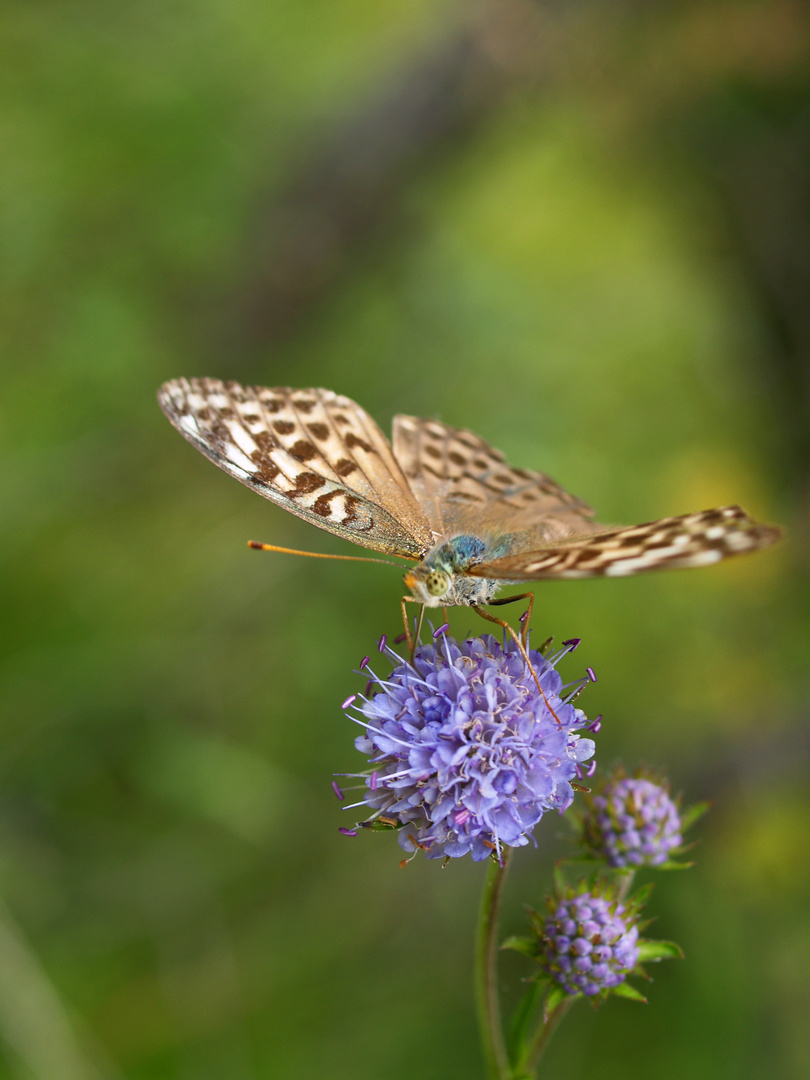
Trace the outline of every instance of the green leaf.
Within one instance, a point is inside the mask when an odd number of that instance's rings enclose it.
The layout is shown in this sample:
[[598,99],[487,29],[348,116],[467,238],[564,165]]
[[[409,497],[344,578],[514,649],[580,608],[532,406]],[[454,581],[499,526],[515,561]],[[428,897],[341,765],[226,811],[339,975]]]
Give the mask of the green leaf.
[[553,985],[549,991],[545,999],[543,1009],[543,1014],[544,1022],[547,1022],[552,1012],[565,998],[569,996],[561,986],[557,985]]
[[626,981],[611,989],[610,993],[617,996],[647,1004],[647,999],[634,987]]
[[683,959],[683,951],[675,942],[663,941],[641,940],[638,946],[638,958],[640,963],[657,962],[664,959],[673,958]]
[[518,1062],[522,1057],[532,1031],[534,1022],[542,995],[546,987],[547,979],[541,978],[532,984],[519,1002],[511,1019],[508,1039],[511,1062]]
[[513,936],[508,938],[501,944],[500,948],[504,950],[509,950],[516,951],[530,957],[535,957],[536,953],[536,946],[534,940],[527,937]]
[[653,869],[658,870],[667,871],[678,870],[683,870],[691,868],[696,864],[693,862],[679,862],[670,859],[665,862],[658,865]]
[[711,808],[711,802],[706,801],[689,807],[681,813],[681,819],[682,831],[686,831]]

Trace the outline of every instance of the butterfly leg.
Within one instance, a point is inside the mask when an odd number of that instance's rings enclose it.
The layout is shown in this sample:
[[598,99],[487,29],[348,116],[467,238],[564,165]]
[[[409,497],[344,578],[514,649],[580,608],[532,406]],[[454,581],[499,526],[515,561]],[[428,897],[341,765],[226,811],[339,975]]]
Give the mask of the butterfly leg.
[[407,614],[406,607],[407,602],[419,603],[417,599],[411,596],[403,596],[401,599],[401,609],[404,629],[411,660],[413,660],[416,646],[419,642],[424,614],[424,605],[420,604],[420,609],[415,631],[415,637],[411,635]]
[[527,607],[525,613],[520,617],[521,627],[520,635],[522,639],[524,646],[528,648],[528,637],[535,594],[531,592],[502,598],[490,601],[490,606],[495,606],[507,604],[523,600],[527,600]]
[[[553,708],[540,683],[539,679],[530,659],[524,642],[509,623],[490,614],[477,605],[471,605],[472,609],[481,617],[500,626],[509,633],[517,646],[530,672],[545,703],[558,725],[562,727],[562,723]],[[519,600],[525,598],[518,596],[495,602],[500,603]]]

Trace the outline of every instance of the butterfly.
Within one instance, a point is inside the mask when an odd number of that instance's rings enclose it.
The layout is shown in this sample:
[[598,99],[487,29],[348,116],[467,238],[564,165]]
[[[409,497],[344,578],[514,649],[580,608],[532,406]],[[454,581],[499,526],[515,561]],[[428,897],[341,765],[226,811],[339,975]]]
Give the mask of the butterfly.
[[391,444],[368,413],[349,398],[324,389],[263,388],[204,378],[173,380],[162,385],[157,397],[166,416],[185,438],[223,470],[277,505],[325,530],[375,551],[415,560],[403,577],[411,597],[425,607],[493,604],[503,584],[541,580],[623,576],[661,569],[706,565],[772,545],[782,534],[778,527],[754,522],[740,506],[726,506],[623,528],[597,524],[591,507],[543,473],[511,467],[500,452],[472,432],[433,420],[395,415]]

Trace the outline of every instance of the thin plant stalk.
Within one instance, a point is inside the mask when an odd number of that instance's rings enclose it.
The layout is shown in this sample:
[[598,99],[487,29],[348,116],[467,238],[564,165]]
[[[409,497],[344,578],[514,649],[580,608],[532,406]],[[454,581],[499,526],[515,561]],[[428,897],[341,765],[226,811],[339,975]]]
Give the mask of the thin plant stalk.
[[503,1033],[500,1010],[497,973],[498,919],[501,898],[511,850],[504,847],[501,851],[501,861],[490,860],[487,877],[482,898],[476,943],[475,974],[476,1003],[480,1036],[483,1054],[491,1080],[510,1080],[511,1070]]
[[515,1076],[519,1078],[526,1078],[535,1076],[534,1071],[557,1028],[578,998],[570,995],[552,1009],[548,1017],[539,1027],[534,1037],[528,1044],[515,1069]]

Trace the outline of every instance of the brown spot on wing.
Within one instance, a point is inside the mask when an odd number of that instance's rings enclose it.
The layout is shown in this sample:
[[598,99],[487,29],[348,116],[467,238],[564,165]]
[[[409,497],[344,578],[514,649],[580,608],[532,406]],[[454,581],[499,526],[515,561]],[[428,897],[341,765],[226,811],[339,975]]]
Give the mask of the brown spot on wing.
[[[357,507],[360,501],[355,496],[347,495],[345,502],[345,508],[346,512],[342,523],[345,524],[355,521],[357,518]],[[373,518],[370,520],[369,527],[373,526]]]
[[326,482],[325,478],[311,472],[298,474],[295,479],[295,489],[289,493],[291,497],[296,497],[310,493],[323,486]]
[[345,444],[348,449],[360,448],[367,453],[376,453],[375,449],[366,441],[358,437],[351,431],[345,438]]
[[307,461],[318,456],[318,452],[315,446],[310,441],[298,439],[289,450],[290,454],[300,461]]
[[[268,454],[272,450],[277,448],[278,444],[270,432],[265,429],[252,436],[262,454]],[[256,452],[250,456],[256,461]]]
[[332,516],[331,501],[342,494],[339,488],[318,497],[313,504],[312,509],[318,516],[326,518]]
[[284,403],[272,394],[272,392],[263,388],[257,388],[257,397],[266,411],[271,414],[277,414],[283,407]]
[[250,455],[251,460],[258,466],[253,476],[257,481],[272,482],[279,474],[281,470],[274,462],[262,454],[262,452],[257,450]]

